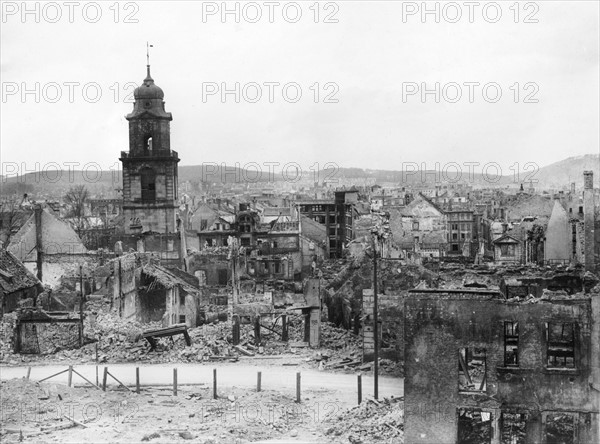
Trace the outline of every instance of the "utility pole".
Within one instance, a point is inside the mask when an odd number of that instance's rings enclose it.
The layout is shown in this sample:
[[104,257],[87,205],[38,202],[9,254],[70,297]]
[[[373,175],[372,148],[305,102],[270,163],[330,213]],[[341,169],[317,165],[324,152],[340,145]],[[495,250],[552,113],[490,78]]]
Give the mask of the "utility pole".
[[373,239],[373,315],[374,327],[373,326],[374,339],[374,398],[378,400],[378,338],[378,316],[377,273],[377,258],[376,237],[374,234]]
[[237,271],[238,250],[237,239],[234,237],[232,237],[230,245],[230,250],[232,269],[232,282],[233,304],[235,305],[239,304],[239,286],[238,288],[239,279]]
[[80,307],[80,319],[79,334],[79,338],[80,346],[83,346],[83,325],[85,296],[84,287],[83,268],[80,264],[79,270],[80,274],[80,288],[81,292]]

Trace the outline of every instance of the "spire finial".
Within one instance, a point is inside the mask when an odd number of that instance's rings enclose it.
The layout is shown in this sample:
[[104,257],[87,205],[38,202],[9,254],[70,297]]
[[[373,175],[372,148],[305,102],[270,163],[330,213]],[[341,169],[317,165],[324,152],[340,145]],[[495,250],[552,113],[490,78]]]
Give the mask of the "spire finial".
[[152,45],[150,45],[147,40],[147,77],[150,78],[151,78],[150,74],[150,70],[149,53],[149,48],[154,46]]

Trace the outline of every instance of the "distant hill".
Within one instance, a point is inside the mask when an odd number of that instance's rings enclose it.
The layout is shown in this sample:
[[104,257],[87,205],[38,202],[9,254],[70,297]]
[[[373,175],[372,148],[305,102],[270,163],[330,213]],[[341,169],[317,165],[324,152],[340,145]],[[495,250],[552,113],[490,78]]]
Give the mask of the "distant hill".
[[[21,195],[25,192],[40,196],[48,195],[61,196],[73,185],[85,184],[92,194],[111,194],[115,188],[121,188],[122,176],[118,171],[87,172],[62,170],[64,171],[46,171],[42,173],[31,173],[17,177],[0,177],[0,195]],[[467,168],[462,173],[461,181],[470,183],[475,186],[491,187],[516,186],[524,182],[525,188],[529,186],[528,178],[535,179],[534,188],[559,188],[568,187],[571,182],[575,182],[578,188],[583,185],[583,171],[590,170],[594,172],[595,185],[600,178],[600,154],[589,154],[584,156],[571,157],[535,170],[522,171],[516,179],[512,172],[504,171],[505,175],[494,182],[489,182],[482,174],[475,174],[469,179]],[[410,171],[376,170],[356,168],[341,168],[316,171],[304,170],[301,177],[310,183],[318,179],[337,179],[340,184],[350,181],[357,185],[375,183],[393,183],[403,185],[432,185],[438,177],[442,183],[456,182],[455,170],[449,168],[447,178],[433,171]],[[280,171],[270,174],[266,167],[261,173],[252,168],[247,170],[228,166],[206,165],[179,166],[178,172],[180,183],[184,181],[218,183],[266,183],[273,180],[277,182],[283,181],[285,177]],[[295,173],[291,169],[289,173],[293,179]],[[480,167],[474,171],[481,173]]]
[[537,179],[542,187],[553,187],[557,188],[575,182],[577,187],[583,187],[583,171],[589,170],[594,172],[594,182],[596,187],[600,178],[600,154],[588,154],[581,156],[570,157],[541,168],[534,177]]

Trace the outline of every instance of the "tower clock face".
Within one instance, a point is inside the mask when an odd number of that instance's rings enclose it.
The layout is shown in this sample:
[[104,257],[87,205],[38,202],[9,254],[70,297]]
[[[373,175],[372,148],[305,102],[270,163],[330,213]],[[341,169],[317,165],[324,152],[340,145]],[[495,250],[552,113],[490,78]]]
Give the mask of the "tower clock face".
[[147,121],[146,119],[146,121],[142,121],[141,126],[142,132],[145,134],[152,133],[153,131],[153,126],[151,121]]

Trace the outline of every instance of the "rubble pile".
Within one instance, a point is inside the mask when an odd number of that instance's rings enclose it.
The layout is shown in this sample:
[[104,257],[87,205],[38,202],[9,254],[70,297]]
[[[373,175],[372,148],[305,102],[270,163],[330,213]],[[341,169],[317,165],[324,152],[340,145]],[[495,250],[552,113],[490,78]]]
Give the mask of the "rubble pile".
[[361,349],[361,341],[359,336],[348,330],[336,327],[333,323],[321,323],[321,344],[323,348],[336,350],[355,351]]
[[0,323],[0,362],[9,361],[13,355],[13,350],[14,332],[16,320],[16,313],[7,313],[1,318]]
[[365,400],[361,404],[342,413],[325,419],[325,434],[334,442],[342,442],[356,444],[365,444],[378,441],[399,444],[404,443],[404,407],[403,398],[392,398],[380,400],[369,398]]

